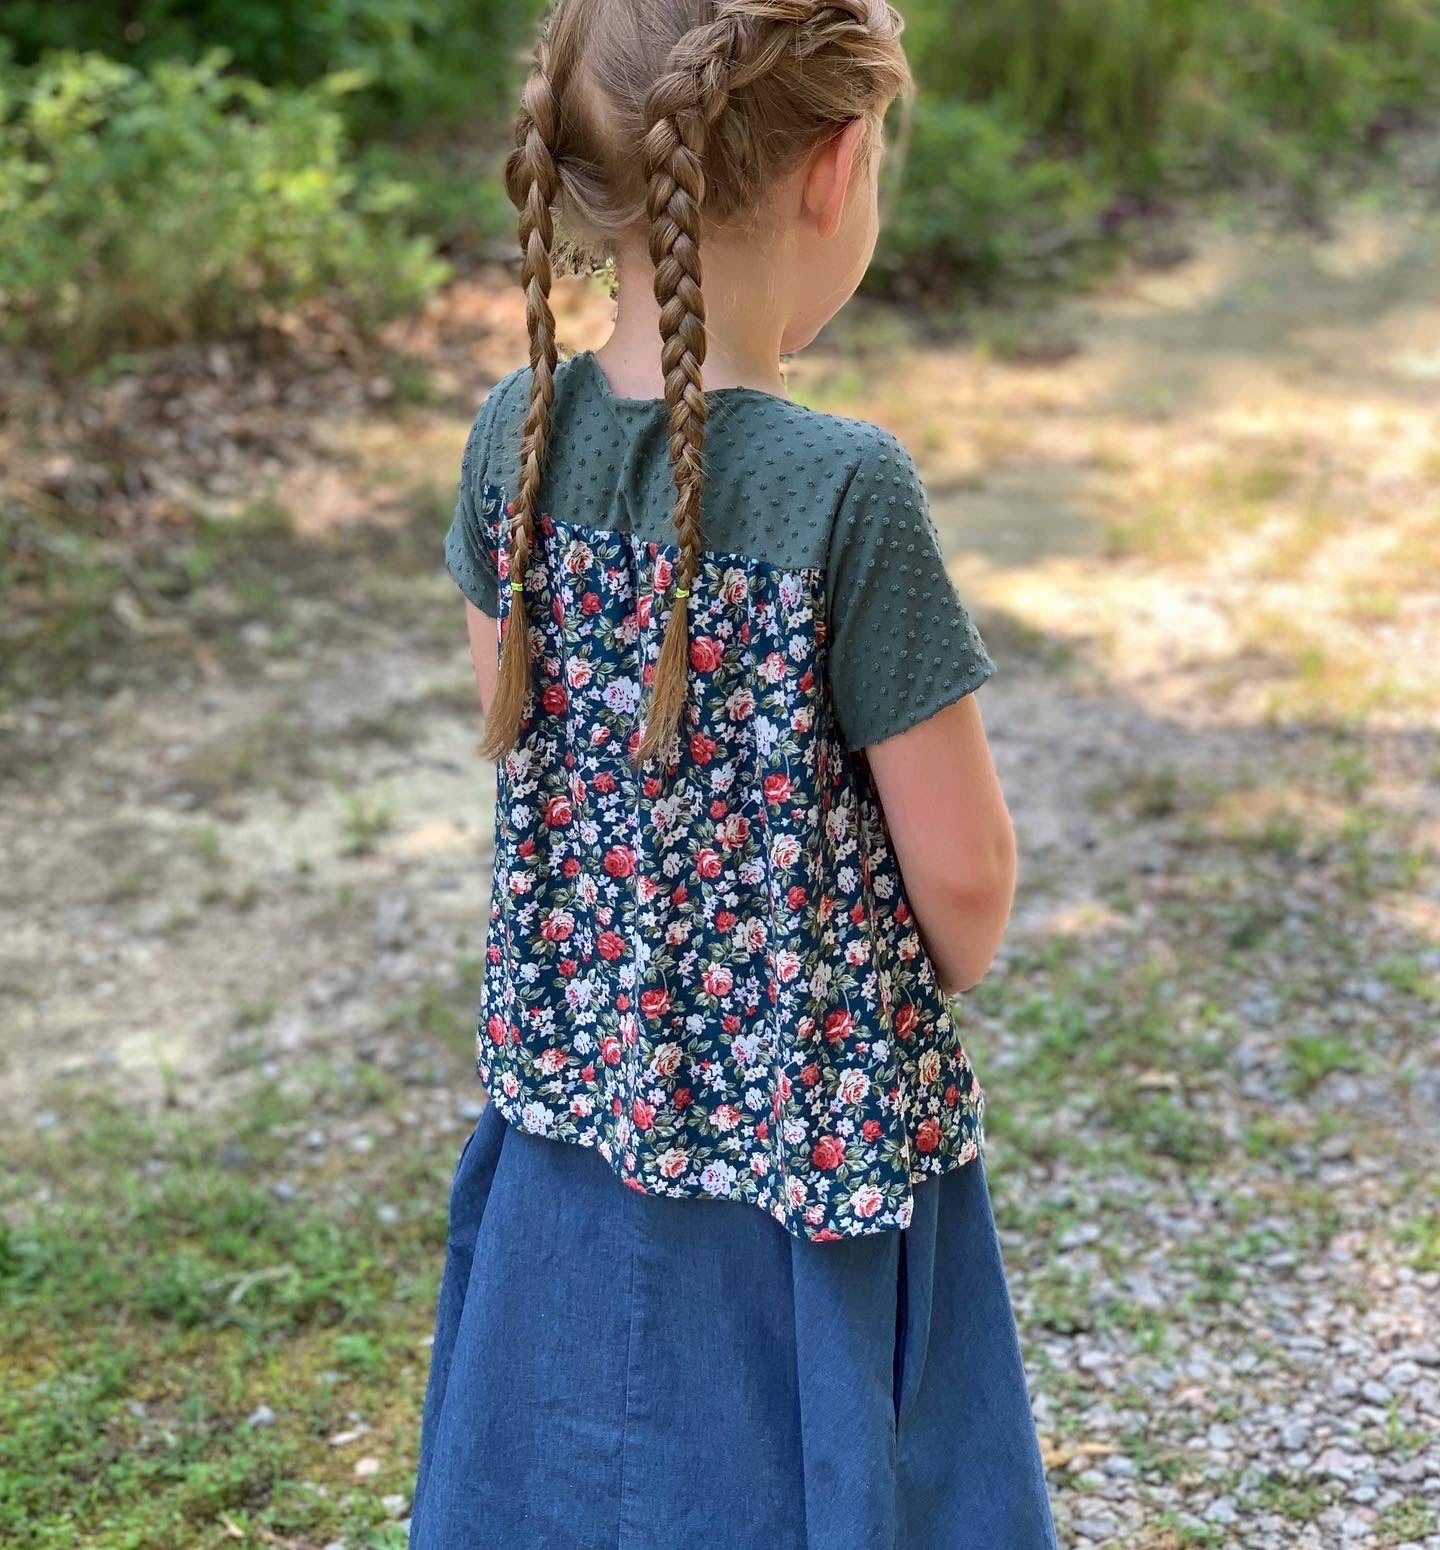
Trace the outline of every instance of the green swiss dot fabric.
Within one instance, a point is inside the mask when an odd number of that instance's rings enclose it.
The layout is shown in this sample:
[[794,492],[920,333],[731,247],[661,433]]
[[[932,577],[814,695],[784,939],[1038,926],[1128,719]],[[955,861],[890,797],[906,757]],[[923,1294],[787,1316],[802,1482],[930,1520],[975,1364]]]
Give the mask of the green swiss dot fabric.
[[[702,527],[707,553],[746,557],[786,570],[812,569],[824,575],[828,674],[837,725],[846,744],[854,750],[898,734],[981,685],[996,666],[948,574],[922,479],[910,453],[893,434],[865,420],[822,412],[754,388],[709,389]],[[667,410],[663,400],[615,396],[592,351],[564,359],[557,370],[552,436],[541,487],[541,509],[565,524],[636,534],[654,543],[674,543]],[[510,500],[517,485],[522,424],[528,403],[529,366],[502,377],[482,403],[466,440],[455,512],[443,546],[448,571],[467,598],[491,617],[498,617],[498,579],[480,516],[487,488]]]

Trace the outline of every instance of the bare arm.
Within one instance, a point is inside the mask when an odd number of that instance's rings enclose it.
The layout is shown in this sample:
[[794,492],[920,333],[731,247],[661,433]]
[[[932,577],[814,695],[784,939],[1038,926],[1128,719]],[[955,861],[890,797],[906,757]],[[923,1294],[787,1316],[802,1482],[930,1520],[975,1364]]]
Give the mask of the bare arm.
[[495,692],[498,673],[498,621],[487,615],[467,598],[465,602],[466,620],[470,651],[483,713],[488,714]]
[[972,692],[905,732],[869,746],[866,751],[917,923],[944,990],[950,995],[969,989],[985,975],[1004,936],[1014,896],[1017,862],[1014,830],[992,759],[976,699]]

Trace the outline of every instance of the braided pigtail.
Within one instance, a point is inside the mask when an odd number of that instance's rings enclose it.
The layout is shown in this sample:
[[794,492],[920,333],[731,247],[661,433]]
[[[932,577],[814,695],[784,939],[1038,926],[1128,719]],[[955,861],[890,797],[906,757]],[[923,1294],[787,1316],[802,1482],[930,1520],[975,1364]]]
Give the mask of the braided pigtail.
[[525,292],[531,371],[529,406],[523,426],[519,483],[509,508],[508,573],[510,608],[501,651],[496,691],[486,725],[482,751],[496,760],[515,747],[531,689],[531,645],[524,582],[535,538],[541,475],[550,433],[558,354],[555,320],[551,306],[553,226],[552,211],[560,192],[560,177],[553,151],[558,131],[556,107],[542,39],[534,68],[524,87],[515,128],[515,147],[505,163],[505,190],[518,211],[518,234],[522,255],[521,282]]
[[709,128],[724,111],[730,94],[729,66],[735,38],[734,28],[723,20],[684,34],[672,53],[667,70],[650,89],[645,108],[647,131],[642,152],[655,296],[660,308],[661,363],[669,415],[669,453],[676,492],[672,515],[679,548],[670,613],[657,663],[637,758],[643,762],[668,747],[679,729],[688,679],[688,599],[699,566],[704,475],[702,458],[707,414],[701,374],[707,346],[699,244],[705,191],[703,159]]

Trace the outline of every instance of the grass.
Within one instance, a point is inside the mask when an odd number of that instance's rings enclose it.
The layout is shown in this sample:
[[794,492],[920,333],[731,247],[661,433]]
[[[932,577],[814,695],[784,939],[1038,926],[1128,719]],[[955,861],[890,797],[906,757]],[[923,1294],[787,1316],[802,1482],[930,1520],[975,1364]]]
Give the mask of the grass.
[[[407,1494],[412,1478],[417,1410],[444,1236],[445,1190],[457,1147],[430,1134],[361,1153],[339,1147],[315,1154],[293,1194],[274,1185],[294,1177],[302,1132],[341,1118],[334,1095],[363,1091],[369,1123],[382,1128],[400,1113],[406,1096],[371,1069],[359,1087],[356,1072],[313,1072],[307,1093],[262,1083],[238,1106],[206,1118],[173,1113],[148,1118],[96,1101],[75,1110],[76,1131],[32,1136],[17,1149],[5,1184],[5,1228],[0,1234],[0,1319],[5,1331],[0,1387],[0,1543],[188,1550],[245,1539],[259,1544],[266,1533],[321,1544],[343,1534],[353,1546],[399,1546],[392,1497]],[[356,1468],[360,1457],[378,1461],[372,1474]],[[333,1439],[364,1427],[354,1445]]]

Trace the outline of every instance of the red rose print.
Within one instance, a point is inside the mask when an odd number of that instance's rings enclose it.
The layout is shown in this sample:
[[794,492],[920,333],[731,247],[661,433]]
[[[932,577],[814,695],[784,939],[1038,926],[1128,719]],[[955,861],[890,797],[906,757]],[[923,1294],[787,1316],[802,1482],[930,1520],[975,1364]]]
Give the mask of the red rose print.
[[640,1005],[642,1013],[649,1019],[657,1019],[664,1016],[670,1010],[670,997],[665,989],[652,989],[641,994]]
[[872,1143],[878,1140],[882,1133],[882,1127],[879,1121],[874,1119],[870,1119],[865,1121],[862,1127],[862,1136],[865,1141]]
[[573,809],[570,800],[564,797],[554,797],[545,803],[543,810],[543,818],[546,826],[553,829],[564,827],[572,821]]
[[492,1043],[498,1047],[503,1045],[505,1041],[505,1026],[503,1020],[496,1014],[492,1014],[489,1018],[487,1024],[487,1031]]
[[772,805],[778,805],[788,800],[792,792],[792,784],[788,775],[781,773],[775,773],[764,778],[763,787],[766,802]]
[[568,696],[563,686],[559,684],[550,684],[544,690],[542,696],[542,704],[545,710],[552,714],[562,714],[566,711],[568,704]]
[[609,794],[615,792],[617,784],[614,776],[607,771],[603,771],[595,775],[593,782],[594,789],[603,794]]
[[689,1088],[678,1088],[673,1096],[672,1103],[677,1110],[684,1110],[692,1101],[692,1094]]
[[883,1197],[878,1189],[870,1184],[865,1184],[852,1197],[851,1204],[857,1215],[866,1218],[873,1216],[883,1202]]
[[612,931],[605,931],[600,934],[597,943],[597,947],[601,957],[607,961],[613,962],[622,957],[625,951],[623,939],[616,933]]
[[576,974],[578,966],[575,960],[566,958],[561,960],[557,966],[558,972],[564,977],[572,977]]
[[717,930],[724,932],[731,931],[737,922],[737,917],[732,912],[723,910],[716,913],[715,922]]
[[816,1142],[812,1150],[812,1160],[817,1168],[828,1171],[837,1168],[843,1162],[845,1153],[843,1142],[832,1136],[825,1136]]
[[806,904],[808,897],[807,890],[799,884],[791,886],[787,893],[787,903],[790,909],[799,910]]
[[723,819],[729,807],[723,798],[717,798],[711,802],[709,809],[709,816],[716,821]]
[[937,1149],[941,1139],[941,1128],[938,1120],[932,1117],[928,1117],[920,1123],[916,1133],[916,1145],[921,1152],[928,1153]]
[[574,918],[567,911],[557,910],[550,913],[543,921],[541,927],[542,938],[554,942],[566,941],[574,931]]
[[957,1105],[959,1100],[959,1090],[956,1085],[951,1084],[946,1087],[944,1094],[944,1101],[947,1106],[953,1107]]
[[571,856],[566,858],[562,866],[563,875],[567,878],[572,879],[578,875],[580,870],[580,863],[576,857]]
[[696,764],[705,765],[709,763],[714,756],[718,748],[718,744],[712,739],[699,732],[692,734],[689,744],[691,758]]
[[581,1070],[580,1075],[583,1082],[590,1083],[595,1080],[595,1068],[593,1064],[586,1064]]
[[612,877],[623,878],[630,876],[634,870],[634,853],[628,848],[621,846],[613,846],[606,852],[603,863],[605,871]]
[[717,834],[721,842],[727,849],[736,849],[743,845],[749,837],[750,829],[749,821],[743,814],[733,814],[722,823]]
[[722,869],[721,858],[717,852],[709,848],[704,848],[697,853],[695,863],[696,869],[702,877],[712,879],[718,876]]
[[632,1101],[631,1116],[636,1128],[642,1131],[650,1129],[653,1123],[654,1115],[654,1110],[652,1105],[639,1097]]
[[800,1074],[800,1080],[804,1086],[813,1087],[818,1083],[820,1074],[818,1066],[812,1063],[805,1065]]
[[841,1042],[853,1032],[854,1022],[852,1014],[844,1009],[830,1012],[826,1017],[824,1025],[824,1037],[832,1043]]
[[602,605],[599,596],[592,591],[587,591],[581,597],[581,612],[587,616],[592,616],[600,611]]
[[723,649],[717,641],[709,637],[701,636],[691,642],[689,652],[689,660],[693,669],[700,673],[711,673],[718,667],[723,659]]
[[617,1065],[622,1057],[622,1048],[619,1039],[612,1035],[604,1037],[601,1043],[601,1057],[604,1063],[611,1066]]
[[536,849],[534,840],[527,837],[517,847],[517,854],[523,857],[528,857],[534,855]]
[[918,1012],[914,1004],[906,1003],[895,1010],[894,1017],[894,1026],[897,1036],[905,1041],[913,1036],[918,1023]]

